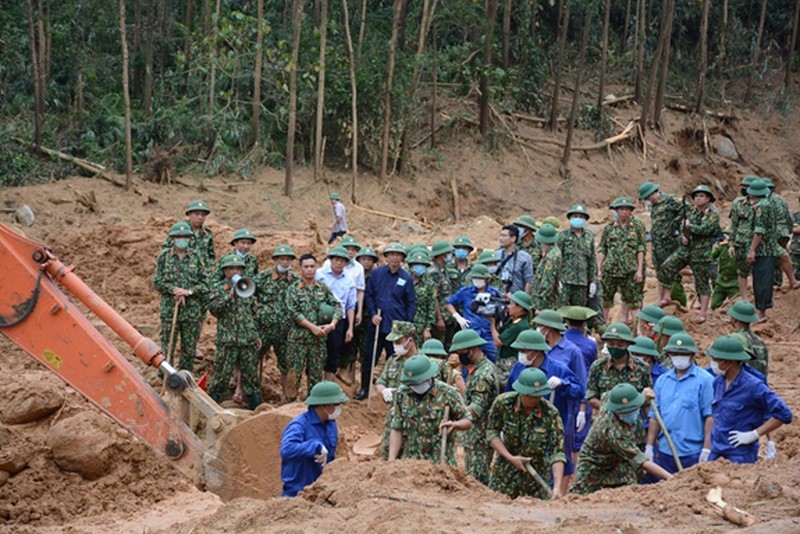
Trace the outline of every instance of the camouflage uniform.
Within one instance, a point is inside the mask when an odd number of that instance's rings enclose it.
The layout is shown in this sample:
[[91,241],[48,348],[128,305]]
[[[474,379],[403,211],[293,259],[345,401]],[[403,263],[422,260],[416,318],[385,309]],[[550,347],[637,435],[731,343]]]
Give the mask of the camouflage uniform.
[[[396,356],[392,356],[387,361],[381,373],[376,382],[376,386],[381,385],[387,388],[397,390],[400,386],[400,379],[402,375],[403,366],[408,358],[400,358]],[[384,426],[384,435],[381,442],[380,451],[381,456],[384,460],[388,459],[389,445],[389,440],[391,429],[391,425],[393,410],[393,402],[390,404],[385,417]]]
[[[454,324],[452,317],[445,307],[446,301],[449,296],[453,294],[453,290],[446,265],[441,267],[437,262],[433,262],[426,275],[428,280],[435,288],[441,314],[447,328]],[[436,338],[444,342],[446,346],[449,346],[449,340],[444,340],[445,334],[436,330]]]
[[[500,437],[511,455],[517,456],[530,457],[532,467],[547,481],[550,475],[550,467],[557,462],[567,462],[564,453],[564,431],[561,418],[556,408],[543,398],[529,414],[525,414],[521,405],[520,394],[516,392],[508,392],[497,397],[491,408],[486,433],[487,443]],[[512,498],[523,496],[530,496],[542,499],[548,499],[546,493],[527,472],[520,471],[499,455],[492,468],[489,486],[493,490],[507,495]]]
[[732,204],[729,217],[731,222],[730,231],[730,239],[735,251],[738,276],[743,277],[749,276],[751,272],[751,267],[746,258],[752,241],[755,222],[755,208],[748,197],[742,196],[735,199]]
[[766,376],[768,373],[768,363],[769,353],[768,348],[762,339],[748,328],[741,328],[734,333],[740,334],[743,339],[744,350],[755,357],[746,363],[750,366]]
[[629,383],[640,392],[647,387],[652,387],[649,365],[639,358],[629,355],[627,365],[620,370],[616,368],[613,359],[609,356],[598,358],[591,366],[587,380],[586,399],[590,400],[595,398],[604,401],[603,396],[611,390],[616,384]]
[[[189,249],[197,252],[203,260],[208,269],[215,265],[216,257],[214,245],[214,240],[212,232],[207,227],[203,226],[196,232],[193,227],[194,234]],[[174,247],[174,239],[168,236],[161,247],[168,250]]]
[[287,398],[290,402],[296,400],[304,369],[307,375],[309,392],[323,377],[323,369],[327,357],[326,338],[315,336],[310,330],[299,325],[305,318],[315,325],[324,324],[319,319],[319,311],[321,304],[325,303],[337,310],[341,310],[341,305],[329,288],[320,282],[314,281],[311,286],[306,286],[301,279],[286,288],[285,304],[288,317],[294,322],[288,332],[286,355],[287,375]]
[[[339,356],[339,369],[346,369],[357,361],[362,361],[363,354],[366,341],[367,326],[368,320],[364,312],[364,317],[361,323],[353,327],[353,340],[350,345],[351,350]],[[365,286],[368,281],[371,273],[365,272]]]
[[530,292],[535,310],[552,309],[558,307],[559,297],[559,286],[562,267],[562,259],[561,250],[558,246],[554,244],[549,249],[543,259],[539,262]]
[[454,294],[459,289],[467,283],[467,276],[473,265],[473,264],[467,261],[465,270],[460,272],[454,260],[446,264],[447,275],[450,282],[450,295]]
[[737,276],[737,266],[735,254],[732,258],[729,253],[729,247],[727,243],[716,246],[712,253],[712,259],[718,263],[718,276],[714,283],[711,301],[711,310],[721,307],[727,299],[736,297],[739,292]]
[[489,468],[492,460],[493,450],[486,438],[487,426],[490,409],[499,392],[498,383],[494,364],[484,356],[475,366],[471,372],[466,385],[466,402],[473,415],[473,427],[464,434],[464,443],[467,472],[483,484],[488,485],[490,472]]
[[[229,253],[234,254],[242,260],[245,264],[242,275],[254,279],[259,271],[258,259],[252,254],[249,253],[244,256],[239,256],[236,251],[232,251]],[[217,263],[214,277],[214,281],[222,280],[226,278],[220,265],[221,261]]]
[[688,264],[692,270],[695,280],[697,294],[701,296],[707,296],[711,295],[710,278],[710,267],[712,260],[713,245],[717,241],[720,231],[719,223],[720,219],[719,210],[712,204],[708,204],[704,210],[693,208],[688,218],[691,235],[688,245],[680,246],[666,261],[658,272],[659,282],[662,286],[670,286],[675,279],[679,275],[679,271]]
[[258,328],[262,346],[259,352],[263,357],[271,346],[276,354],[277,366],[281,374],[287,374],[289,370],[286,355],[288,335],[292,322],[287,309],[285,300],[287,288],[300,282],[299,276],[291,271],[286,272],[286,276],[281,276],[276,269],[272,268],[254,275],[254,280],[256,287],[256,298],[259,306],[258,313]]
[[208,393],[216,400],[221,399],[227,388],[234,367],[238,366],[241,372],[242,388],[246,396],[251,396],[260,392],[260,388],[258,372],[256,314],[257,305],[254,298],[240,298],[234,295],[232,286],[229,280],[216,282],[210,291],[208,301],[208,309],[217,319],[216,350],[212,380]]
[[[791,241],[790,250],[792,263],[795,275],[796,278],[800,279],[800,234],[794,234],[793,232]],[[793,222],[794,226],[800,225],[800,211],[793,213]]]
[[596,266],[595,243],[593,234],[587,230],[583,230],[580,236],[571,229],[566,229],[559,233],[558,245],[562,255],[562,262],[561,281],[563,285],[563,291],[561,297],[561,306],[587,306],[588,300],[588,288],[589,284],[596,281],[597,266]]
[[433,281],[426,277],[422,277],[414,283],[416,301],[416,306],[414,322],[418,336],[418,343],[422,338],[422,334],[425,330],[429,330],[432,334],[437,321],[436,304],[437,306],[437,291]]
[[601,489],[636,484],[640,478],[643,464],[647,461],[647,456],[637,447],[637,428],[621,422],[616,415],[602,408],[591,428],[579,455],[576,479],[571,491],[576,493],[587,494]]
[[754,233],[758,233],[763,236],[756,251],[756,256],[767,256],[780,257],[784,252],[778,242],[779,234],[777,217],[778,216],[772,203],[768,198],[761,198],[755,208],[755,220]]
[[161,322],[160,337],[162,350],[166,356],[168,350],[175,304],[173,289],[177,287],[193,291],[192,295],[185,298],[184,304],[180,305],[175,327],[174,346],[180,345],[179,369],[193,370],[196,348],[199,338],[204,299],[207,291],[207,272],[202,259],[197,253],[187,250],[182,260],[174,249],[163,249],[157,257],[154,278],[154,286],[161,295],[160,318]]
[[661,272],[664,263],[675,251],[680,243],[681,224],[689,208],[685,201],[676,196],[662,193],[661,202],[652,206],[651,211],[651,249],[653,266],[657,273]]
[[644,275],[641,283],[635,283],[634,276],[637,269],[637,253],[645,253],[646,243],[646,231],[644,223],[636,217],[632,216],[624,227],[618,220],[604,227],[598,251],[606,256],[603,267],[602,280],[603,303],[605,307],[613,305],[615,295],[618,290],[621,294],[623,301],[635,308],[640,307],[643,297]]
[[777,193],[773,192],[767,197],[773,206],[776,218],[776,225],[778,238],[782,248],[788,243],[792,235],[792,228],[794,223],[792,215],[787,202],[784,197]]
[[[449,420],[472,419],[461,396],[456,388],[434,379],[433,387],[421,397],[404,385],[397,389],[394,394],[392,413],[391,428],[403,432],[402,443],[399,459],[420,459],[440,463],[440,439],[439,424],[443,421],[445,405],[450,408]],[[451,434],[448,438],[446,455],[448,464],[455,467],[454,441]]]

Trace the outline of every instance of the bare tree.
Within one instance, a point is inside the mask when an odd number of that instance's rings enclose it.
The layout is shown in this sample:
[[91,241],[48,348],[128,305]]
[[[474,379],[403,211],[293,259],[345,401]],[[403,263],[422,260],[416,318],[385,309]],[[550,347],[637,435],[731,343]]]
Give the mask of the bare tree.
[[41,146],[41,123],[43,111],[43,98],[40,71],[39,54],[37,49],[36,28],[35,16],[37,12],[35,4],[35,0],[28,0],[28,10],[29,36],[32,65],[32,78],[34,89],[34,143],[37,148]]
[[210,60],[211,64],[210,69],[209,95],[208,104],[208,114],[213,115],[215,111],[216,91],[216,56],[217,52],[216,45],[213,41],[217,33],[217,22],[219,19],[221,8],[221,0],[216,0],[215,13],[216,17],[212,17],[209,39],[211,48],[210,51]]
[[723,0],[722,15],[722,23],[719,31],[720,35],[719,49],[717,61],[717,73],[720,80],[720,93],[723,100],[725,100],[725,89],[726,81],[724,68],[726,60],[726,44],[728,28],[728,11],[729,0]]
[[132,183],[132,141],[131,118],[131,110],[129,86],[128,57],[128,50],[126,32],[126,4],[125,0],[119,0],[120,39],[122,50],[122,80],[125,115],[126,160],[125,170],[126,176],[125,189],[130,190]]
[[254,147],[259,142],[261,105],[261,83],[263,59],[264,24],[263,17],[263,0],[257,0],[257,16],[256,14],[257,30],[255,53],[252,112],[251,125],[251,142]]
[[646,0],[637,0],[637,23],[635,31],[635,41],[637,52],[635,75],[635,82],[634,99],[641,104],[642,101],[642,80],[644,68],[644,59],[646,47],[646,26],[645,24]]
[[299,56],[300,40],[304,6],[305,0],[294,0],[293,18],[292,25],[293,29],[292,42],[292,52],[289,75],[289,88],[290,96],[286,152],[285,172],[284,195],[291,198],[292,194],[293,180],[294,149],[296,130],[297,90],[297,71]]
[[392,112],[391,108],[394,70],[395,66],[395,59],[398,41],[399,26],[405,0],[394,0],[394,9],[392,33],[391,35],[386,90],[384,102],[384,119],[381,156],[380,179],[385,181],[388,171],[388,162],[389,142]]
[[575,81],[575,85],[568,124],[567,134],[561,164],[561,169],[563,174],[567,175],[571,151],[574,127],[576,119],[581,86],[583,69],[591,26],[592,12],[592,6],[587,6],[584,20],[583,31],[576,70]]
[[666,32],[660,67],[657,87],[653,109],[653,119],[654,125],[659,126],[668,76],[671,50],[671,40],[675,0],[669,0],[665,6]]
[[748,77],[747,88],[744,101],[749,102],[752,95],[752,87],[753,79],[758,68],[758,64],[760,59],[761,48],[761,44],[767,9],[768,4],[768,0],[762,0],[760,17],[758,27],[753,53],[752,64]]
[[[658,78],[660,63],[665,47],[665,43],[667,39],[668,27],[667,22],[671,26],[671,21],[668,21],[668,15],[662,18],[658,42],[651,67],[647,85],[641,99],[641,107],[640,126],[643,133],[646,132],[648,125],[648,119],[651,103],[651,96],[655,87]],[[666,0],[664,8],[666,12],[672,12],[672,0]]]
[[436,145],[436,123],[437,103],[438,81],[438,54],[436,34],[435,20],[432,19],[432,27],[431,31],[432,41],[432,82],[431,89],[432,93],[431,98],[430,127],[430,145],[431,149],[434,149]]
[[505,0],[503,15],[503,24],[502,29],[503,33],[502,42],[502,62],[504,70],[509,68],[510,54],[509,50],[510,46],[511,17],[513,5],[513,0]]
[[623,26],[623,33],[622,38],[620,42],[620,54],[624,54],[626,50],[627,46],[627,42],[629,35],[630,17],[632,1],[631,0],[627,0],[626,5],[624,21]]
[[319,21],[320,37],[319,67],[318,88],[316,116],[314,180],[318,180],[321,173],[321,169],[323,162],[323,122],[325,90],[326,61],[325,57],[326,53],[327,27],[328,17],[328,0],[320,0],[320,17]]
[[366,20],[367,7],[368,5],[367,0],[363,0],[361,8],[360,21],[358,39],[357,59],[360,64],[361,58],[361,54],[363,41],[365,32]]
[[784,82],[784,87],[789,88],[791,84],[792,63],[794,55],[797,39],[798,29],[798,25],[800,22],[800,0],[796,0],[794,14],[792,20],[792,28],[789,46],[788,47],[788,54]]
[[603,103],[605,96],[605,82],[607,63],[608,41],[609,26],[610,22],[611,0],[604,0],[603,22],[600,65],[599,84],[597,106],[598,112],[602,117],[603,109]]
[[357,204],[357,197],[356,193],[358,172],[358,131],[357,94],[357,86],[355,72],[355,54],[351,35],[348,4],[348,0],[342,0],[345,32],[349,56],[350,70],[351,98],[352,130],[352,139],[351,162],[352,169],[351,188],[351,203]]
[[561,77],[563,65],[563,59],[566,46],[567,30],[568,30],[570,10],[569,0],[559,0],[559,40],[558,49],[554,79],[554,88],[549,119],[549,128],[554,133],[557,127],[558,111],[558,106],[561,87]]
[[695,105],[695,113],[701,113],[703,109],[703,101],[704,101],[708,51],[708,47],[707,43],[708,39],[708,23],[711,0],[703,0],[703,10],[701,22],[700,49],[699,75]]
[[488,74],[491,69],[492,61],[492,54],[494,35],[498,6],[498,0],[486,0],[485,9],[486,21],[483,63],[483,69],[479,81],[479,127],[481,135],[484,139],[488,131],[489,113],[489,91]]
[[154,58],[154,40],[155,18],[155,9],[154,0],[148,0],[147,9],[147,16],[145,34],[145,68],[144,79],[143,102],[144,113],[146,117],[150,116],[152,112],[153,78]]

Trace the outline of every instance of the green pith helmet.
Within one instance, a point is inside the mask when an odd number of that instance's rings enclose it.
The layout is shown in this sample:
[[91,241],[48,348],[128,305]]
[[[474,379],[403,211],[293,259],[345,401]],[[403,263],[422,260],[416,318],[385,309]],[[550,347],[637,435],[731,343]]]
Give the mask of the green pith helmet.
[[427,356],[447,356],[448,354],[444,347],[443,343],[437,339],[433,338],[425,341],[420,349],[421,353]]
[[194,237],[194,233],[192,229],[190,224],[184,221],[182,221],[174,224],[169,231],[168,236],[171,237]]
[[680,332],[671,336],[667,344],[662,350],[667,353],[684,354],[696,354],[698,351],[694,339],[688,334],[684,332]]
[[533,306],[532,299],[529,294],[522,290],[518,290],[510,296],[510,300],[521,307],[527,311],[530,311]]
[[755,179],[750,185],[747,190],[747,194],[752,196],[761,198],[766,197],[770,194],[770,189],[764,181],[760,179]]
[[536,330],[532,329],[526,329],[519,333],[515,341],[511,344],[511,348],[522,350],[532,350],[545,352],[550,350],[549,346],[546,342],[544,336]]
[[413,323],[402,321],[397,321],[397,320],[392,323],[392,328],[390,332],[386,337],[386,341],[395,341],[405,337],[414,336],[418,333]]
[[740,183],[740,187],[745,186],[749,187],[753,182],[754,181],[758,179],[758,177],[753,175],[747,175],[742,179]]
[[487,280],[491,277],[491,273],[486,265],[479,264],[475,264],[471,269],[468,274],[469,277],[473,279],[482,279]]
[[286,244],[279,244],[275,249],[272,255],[273,259],[278,257],[285,256],[290,257],[293,259],[297,257],[290,245]]
[[499,263],[501,260],[497,255],[494,250],[484,250],[479,256],[478,263],[484,265],[495,263]]
[[540,310],[538,315],[534,318],[533,323],[539,325],[556,329],[562,332],[566,330],[566,326],[561,315],[554,310],[550,309]]
[[458,247],[463,248],[467,248],[473,251],[475,247],[469,237],[465,236],[458,236],[454,241],[452,245],[454,248]]
[[656,327],[656,332],[660,335],[671,337],[673,335],[680,332],[685,332],[685,328],[682,321],[677,317],[666,315],[659,322]]
[[654,305],[648,305],[643,308],[638,312],[636,313],[635,317],[648,323],[657,324],[666,314],[661,307]]
[[611,204],[610,207],[612,209],[626,208],[635,209],[635,206],[633,202],[629,197],[624,196],[616,198]]
[[741,342],[732,336],[721,336],[716,339],[710,348],[706,350],[706,354],[715,359],[737,361],[748,361],[750,357],[745,350]]
[[409,357],[403,366],[402,376],[400,380],[402,384],[409,385],[417,385],[431,378],[437,374],[439,367],[427,357],[420,354]]
[[355,237],[349,235],[345,235],[340,241],[339,246],[346,247],[344,248],[351,247],[360,248],[360,245]]
[[551,225],[551,226],[557,230],[560,228],[561,223],[559,219],[557,217],[553,216],[548,216],[543,219],[540,228],[544,225],[547,224]]
[[638,336],[634,338],[634,343],[635,344],[628,346],[628,350],[631,354],[657,357],[660,355],[655,342],[651,339],[645,336]]
[[638,191],[640,200],[644,200],[654,193],[659,190],[660,185],[650,181],[647,181],[640,185]]
[[230,243],[232,246],[237,240],[244,239],[248,239],[252,241],[252,242],[256,242],[257,240],[253,233],[247,229],[243,229],[237,230],[234,235]]
[[601,337],[602,340],[619,340],[634,343],[634,338],[629,327],[623,323],[617,322],[609,325]]
[[512,224],[519,227],[523,227],[531,231],[535,231],[538,226],[534,218],[528,215],[520,215]]
[[318,312],[318,324],[327,324],[332,322],[334,318],[338,311],[331,305],[326,303],[321,303]]
[[449,242],[442,240],[434,242],[431,248],[431,254],[435,259],[435,257],[449,253],[453,251],[453,246]]
[[770,178],[766,177],[761,177],[760,179],[766,183],[767,187],[771,188],[769,189],[773,189],[775,188],[775,184],[774,183]]
[[420,250],[417,250],[410,254],[406,261],[407,261],[408,265],[413,265],[418,264],[426,266],[430,266],[431,262],[428,253]]
[[377,261],[379,260],[378,254],[373,248],[368,246],[363,246],[359,251],[356,257],[357,259],[363,256],[371,257]]
[[450,352],[457,352],[466,349],[483,346],[488,343],[473,329],[466,329],[464,330],[460,330],[454,334],[450,348]]
[[573,215],[580,215],[584,216],[588,220],[590,217],[590,215],[584,204],[577,203],[577,204],[572,205],[566,214],[568,219]]
[[305,400],[305,404],[311,406],[348,403],[349,399],[344,393],[339,385],[331,381],[323,381],[315,384],[309,395]]
[[535,368],[526,368],[512,385],[512,388],[517,392],[523,395],[537,397],[546,397],[551,393],[551,389],[547,381],[547,377],[541,369]]
[[400,253],[405,257],[407,253],[404,247],[398,242],[390,242],[385,248],[383,252],[384,256],[391,252],[395,252]]
[[597,312],[587,307],[579,306],[563,306],[556,311],[566,320],[584,322],[597,315]]
[[190,203],[185,211],[186,216],[191,212],[195,211],[199,211],[207,213],[210,213],[211,211],[207,204],[202,200],[195,200]]
[[246,267],[244,261],[236,254],[227,254],[221,259],[220,264],[220,268],[223,269],[231,267]]
[[555,227],[547,223],[545,223],[537,230],[535,236],[535,240],[540,243],[551,244],[557,242],[558,238],[558,233]]
[[413,255],[418,252],[423,252],[429,255],[429,251],[426,245],[422,243],[415,243],[405,248],[407,257],[409,257]]
[[613,387],[609,393],[606,406],[607,410],[616,413],[625,414],[633,412],[637,410],[644,404],[645,400],[644,395],[637,391],[635,387],[627,383],[621,383]]
[[339,245],[334,247],[328,252],[327,257],[332,258],[338,257],[349,261],[350,259],[349,255],[346,249],[343,246]]
[[754,323],[758,321],[758,316],[754,307],[751,303],[741,300],[735,303],[732,307],[728,309],[727,314],[737,320],[746,323]]
[[334,200],[340,201],[341,200],[341,196],[337,193],[334,192],[329,195],[329,199]]
[[691,193],[692,199],[698,193],[703,193],[707,194],[710,198],[712,202],[716,200],[716,198],[714,194],[711,190],[707,185],[699,185],[693,189]]

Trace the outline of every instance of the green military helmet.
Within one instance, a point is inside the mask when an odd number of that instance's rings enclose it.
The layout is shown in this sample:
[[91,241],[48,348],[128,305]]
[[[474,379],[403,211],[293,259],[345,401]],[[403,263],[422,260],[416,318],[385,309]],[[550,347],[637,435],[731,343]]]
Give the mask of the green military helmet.
[[193,200],[188,206],[185,211],[186,215],[194,211],[198,211],[208,213],[212,212],[211,211],[207,204],[202,200]]
[[540,228],[546,224],[550,225],[557,230],[560,229],[561,223],[559,219],[557,217],[553,216],[548,216],[543,219],[541,223]]
[[707,185],[702,184],[694,188],[691,193],[691,197],[694,198],[697,193],[704,193],[709,196],[713,203],[716,199],[715,195]]
[[753,175],[747,175],[742,179],[740,183],[740,187],[745,186],[749,187],[755,180],[759,179],[757,176]]
[[420,252],[425,254],[426,256],[430,257],[430,252],[426,245],[422,243],[415,243],[406,248],[406,252],[407,258],[409,258]]
[[548,223],[544,223],[536,232],[535,239],[538,243],[552,244],[558,241],[558,233],[555,227]]
[[609,325],[601,337],[602,340],[619,340],[634,343],[634,338],[630,329],[625,323],[617,322]]
[[410,254],[406,261],[407,261],[408,265],[419,265],[430,266],[431,262],[428,253],[422,250],[417,250]]
[[448,242],[444,240],[440,240],[432,244],[431,250],[431,254],[433,258],[452,252],[454,247]]
[[698,351],[694,339],[688,334],[684,332],[680,332],[670,336],[667,345],[663,348],[663,352],[677,354],[696,354]]
[[312,406],[348,403],[349,399],[344,393],[339,385],[331,381],[322,381],[313,386],[309,395],[305,400],[305,404]]
[[486,265],[479,264],[475,264],[471,269],[468,274],[469,277],[473,279],[482,279],[487,280],[491,278],[491,273]]
[[526,329],[519,333],[515,341],[510,346],[515,349],[521,350],[538,351],[549,351],[550,348],[542,334],[536,330],[532,329]]
[[485,250],[478,256],[478,263],[484,265],[492,264],[494,263],[498,263],[502,260],[497,256],[496,251],[492,250]]
[[664,335],[670,337],[675,334],[681,332],[685,332],[685,328],[682,321],[678,318],[673,316],[665,315],[657,324],[656,332],[660,335]]
[[192,229],[190,224],[184,221],[182,221],[174,224],[169,231],[168,236],[171,237],[194,237],[194,233]]
[[535,231],[538,227],[538,225],[534,218],[528,215],[521,215],[513,222],[514,226],[523,227],[531,231]]
[[584,322],[597,315],[596,311],[590,308],[582,306],[563,306],[556,311],[566,320]]
[[550,309],[540,310],[538,315],[534,318],[533,323],[538,325],[557,329],[562,332],[566,330],[566,326],[564,323],[563,318],[557,311]]
[[629,208],[633,210],[635,209],[635,205],[631,199],[627,196],[623,196],[615,199],[611,204],[609,209]]
[[318,312],[318,324],[322,325],[331,323],[337,313],[336,308],[326,303],[321,303]]
[[646,181],[640,185],[638,189],[639,199],[643,200],[647,198],[660,189],[660,185],[650,181]]
[[413,336],[417,336],[417,330],[413,323],[395,320],[392,324],[392,328],[390,332],[386,337],[386,341],[395,341],[405,337]]
[[349,254],[343,246],[339,245],[334,247],[328,252],[327,257],[332,258],[338,257],[349,261],[350,259]]
[[345,248],[349,247],[360,248],[360,245],[355,237],[348,235],[342,236],[339,246],[345,247]]
[[467,248],[473,251],[475,247],[469,237],[465,236],[458,236],[451,245],[455,248]]
[[385,248],[383,252],[384,256],[392,252],[396,252],[401,254],[405,257],[407,254],[406,249],[398,242],[390,242]]
[[624,414],[631,413],[641,408],[645,401],[644,395],[637,391],[635,387],[628,383],[621,383],[613,387],[608,396],[606,407],[608,411],[615,413]]
[[588,220],[590,217],[590,215],[584,204],[576,203],[570,207],[566,214],[568,219],[575,215],[580,215],[584,216]]
[[649,305],[644,307],[636,313],[635,317],[639,319],[649,323],[656,324],[666,315],[662,308],[656,305]]
[[423,343],[422,348],[421,346],[420,351],[423,355],[430,356],[447,356],[448,354],[444,347],[443,343],[437,339],[431,338]]
[[378,254],[373,248],[368,246],[363,246],[359,251],[356,257],[357,259],[363,256],[370,257],[377,261],[379,260]]
[[738,321],[746,323],[756,323],[759,319],[755,309],[753,305],[747,301],[743,300],[739,300],[727,310],[727,314]]
[[454,334],[450,348],[450,353],[468,349],[482,346],[488,343],[473,329],[466,329],[464,330],[460,330]]
[[338,193],[334,192],[329,195],[329,199],[334,200],[340,201],[341,200],[341,196]]
[[628,350],[631,354],[648,356],[653,357],[658,357],[660,354],[654,341],[646,336],[638,336],[634,338],[634,344],[629,346],[628,345]]
[[519,290],[510,295],[510,300],[521,307],[527,311],[531,310],[533,306],[532,299],[530,295],[524,291]]
[[774,182],[769,178],[767,177],[761,177],[760,179],[765,182],[766,185],[772,190],[774,190],[775,186]]
[[710,348],[706,350],[706,354],[713,358],[721,360],[742,361],[746,361],[751,358],[744,349],[743,344],[738,340],[731,336],[721,336],[716,339]]
[[512,386],[515,391],[523,395],[537,397],[547,397],[551,392],[551,388],[548,383],[546,375],[541,369],[535,368],[526,368],[515,381]]
[[243,239],[247,239],[252,241],[253,243],[257,241],[256,237],[253,234],[250,230],[242,228],[236,231],[230,243],[232,246],[237,241]]
[[286,244],[279,244],[275,249],[272,255],[273,259],[284,256],[293,258],[293,259],[297,257],[290,245]]
[[223,269],[231,267],[246,267],[244,262],[237,254],[233,253],[234,254],[225,254],[220,261],[220,268]]
[[756,197],[761,198],[769,196],[770,192],[768,185],[764,181],[760,179],[755,179],[750,185],[747,190],[747,194]]
[[410,357],[404,364],[400,380],[402,384],[409,385],[416,385],[422,383],[436,375],[439,367],[426,356],[419,354]]

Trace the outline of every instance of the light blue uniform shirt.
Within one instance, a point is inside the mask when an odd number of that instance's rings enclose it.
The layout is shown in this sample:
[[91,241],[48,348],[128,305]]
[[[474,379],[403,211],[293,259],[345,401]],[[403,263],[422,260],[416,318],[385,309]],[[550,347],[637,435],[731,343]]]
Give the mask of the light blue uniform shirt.
[[349,309],[355,309],[357,303],[356,296],[356,287],[355,282],[352,277],[343,272],[337,277],[333,272],[329,264],[327,267],[324,266],[316,271],[315,279],[328,287],[340,303],[341,307],[341,316],[346,317],[345,311]]

